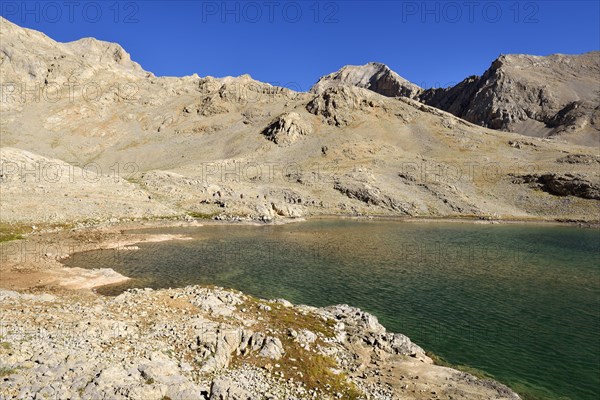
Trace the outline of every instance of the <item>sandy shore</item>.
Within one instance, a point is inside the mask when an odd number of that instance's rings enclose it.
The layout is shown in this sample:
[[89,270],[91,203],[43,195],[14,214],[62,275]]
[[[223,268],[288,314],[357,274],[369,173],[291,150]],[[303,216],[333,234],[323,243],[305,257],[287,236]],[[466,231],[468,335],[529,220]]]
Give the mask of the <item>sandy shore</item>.
[[[50,232],[44,232],[28,235],[25,239],[0,243],[0,255],[2,262],[0,268],[0,288],[23,291],[32,290],[50,290],[55,292],[61,289],[74,290],[91,289],[106,285],[124,282],[130,279],[109,268],[88,269],[64,267],[60,261],[76,253],[96,250],[136,251],[138,243],[153,243],[174,240],[186,240],[191,239],[183,235],[165,234],[148,234],[124,233],[124,229],[130,229],[179,225],[157,223],[150,226],[137,224],[126,224]],[[191,226],[201,226],[199,223]]]

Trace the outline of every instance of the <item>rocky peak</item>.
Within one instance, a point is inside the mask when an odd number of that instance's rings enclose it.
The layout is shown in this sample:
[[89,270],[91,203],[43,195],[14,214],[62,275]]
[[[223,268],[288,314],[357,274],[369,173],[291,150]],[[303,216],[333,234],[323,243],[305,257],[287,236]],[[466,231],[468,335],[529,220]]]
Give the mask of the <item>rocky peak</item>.
[[408,81],[390,69],[387,65],[376,62],[371,62],[360,66],[348,65],[343,67],[338,71],[320,78],[318,82],[311,88],[311,92],[318,93],[335,86],[354,86],[368,89],[388,97],[403,96],[412,98],[423,90],[420,87]]
[[119,44],[110,42],[101,41],[90,37],[67,43],[65,43],[65,47],[83,58],[89,63],[93,63],[101,65],[106,65],[117,64],[137,71],[142,70],[138,63],[132,62],[130,56]]
[[490,128],[522,133],[532,136],[549,136],[567,133],[577,137],[576,141],[581,144],[598,144],[600,136],[598,101],[600,94],[600,52],[592,52],[579,55],[556,54],[548,56],[538,56],[518,54],[500,55],[482,76],[469,77],[453,87],[442,89],[429,89],[420,94],[419,100],[429,105],[445,110],[471,122]]
[[354,120],[358,112],[367,112],[377,107],[383,106],[382,97],[368,90],[356,87],[343,85],[341,86],[332,86],[321,91],[306,105],[306,109],[309,113],[323,117],[327,124],[339,127],[343,127],[351,124]]
[[99,73],[106,74],[106,81],[115,80],[119,77],[147,77],[152,75],[142,69],[140,65],[132,61],[129,54],[118,44],[99,40],[92,38],[86,38],[67,43],[60,43],[39,32],[20,27],[5,19],[0,17],[0,70],[4,82],[23,84],[45,86],[51,84],[55,86],[61,86],[64,82],[71,81],[81,84],[95,78]]

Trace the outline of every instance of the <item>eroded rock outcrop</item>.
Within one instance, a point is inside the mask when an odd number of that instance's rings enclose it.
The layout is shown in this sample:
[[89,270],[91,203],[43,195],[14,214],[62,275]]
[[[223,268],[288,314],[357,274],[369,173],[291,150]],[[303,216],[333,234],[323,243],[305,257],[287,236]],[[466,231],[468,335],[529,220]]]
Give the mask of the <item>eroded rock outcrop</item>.
[[[510,389],[493,381],[476,379],[471,375],[433,364],[423,350],[404,335],[387,332],[373,315],[346,305],[318,308],[294,305],[283,300],[271,301],[255,299],[237,292],[221,289],[192,286],[187,288],[162,290],[134,289],[115,297],[98,297],[30,295],[0,290],[0,305],[5,329],[0,348],[1,393],[11,398],[99,398],[152,400],[156,399],[255,400],[267,398],[284,399],[329,399],[348,398],[382,400],[401,398],[424,399],[434,390],[440,399],[458,397],[481,400],[492,398],[519,399]],[[390,386],[381,374],[383,370],[395,371],[398,375]],[[221,313],[223,306],[232,312]],[[45,311],[40,314],[37,309],[43,306]]]
[[297,141],[300,137],[308,135],[312,133],[313,129],[311,124],[300,116],[297,112],[290,112],[281,115],[274,120],[262,133],[264,135],[270,140],[279,145],[288,145]]
[[345,180],[343,181],[336,181],[334,184],[334,189],[342,193],[351,199],[355,199],[365,203],[386,208],[408,214],[408,206],[384,193],[378,188],[373,186],[368,183],[358,181],[354,182]]
[[337,127],[343,127],[352,123],[355,119],[355,112],[363,112],[381,106],[382,102],[380,101],[367,90],[348,86],[341,86],[328,88],[321,92],[307,104],[306,108],[311,114],[322,116],[329,125],[333,125]]
[[573,164],[600,164],[600,156],[598,156],[587,154],[571,154],[560,158],[556,161],[560,163]]
[[[504,55],[499,57],[481,77],[474,76],[466,79],[453,87],[427,90],[418,96],[419,100],[425,103],[452,113],[471,122],[494,129],[507,130],[533,136],[547,136],[564,133],[579,133],[588,139],[578,139],[579,142],[597,145],[600,135],[598,102],[600,91],[598,76],[600,76],[600,52],[591,52],[580,55],[567,55],[557,54],[545,57],[526,55]],[[529,120],[538,124],[527,124]]]
[[589,178],[584,176],[567,173],[561,174],[551,173],[545,174],[537,174],[525,175],[515,180],[516,183],[528,183],[535,187],[554,195],[561,196],[572,196],[587,199],[591,199],[600,200],[600,182]]

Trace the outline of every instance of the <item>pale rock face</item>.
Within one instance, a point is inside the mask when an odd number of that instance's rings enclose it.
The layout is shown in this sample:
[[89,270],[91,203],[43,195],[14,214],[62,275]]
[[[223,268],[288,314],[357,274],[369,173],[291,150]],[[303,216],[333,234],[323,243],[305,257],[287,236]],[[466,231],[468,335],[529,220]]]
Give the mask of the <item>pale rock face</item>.
[[[138,188],[133,184],[117,176],[104,175],[93,169],[83,169],[60,160],[43,157],[24,150],[7,147],[2,147],[0,151],[0,182],[2,189],[2,201],[0,205],[0,213],[4,222],[17,220],[33,222],[48,221],[73,221],[84,217],[105,219],[111,217],[119,218],[157,214],[172,215],[177,212],[153,200],[150,194]],[[18,209],[28,209],[27,213],[21,214]],[[101,203],[97,199],[104,199]]]
[[600,126],[598,122],[600,114],[600,52],[596,51],[580,55],[567,55],[557,54],[545,57],[528,55],[504,55],[499,57],[481,77],[470,77],[457,85],[446,89],[430,89],[419,96],[420,100],[430,105],[443,109],[469,121],[487,127],[517,132],[532,136],[566,135],[567,139],[572,136],[574,141],[584,144],[592,144],[600,138]]
[[153,75],[142,70],[140,65],[132,61],[129,54],[119,45],[115,43],[105,42],[92,38],[86,38],[67,43],[58,43],[40,32],[22,28],[0,17],[0,68],[3,83],[15,82],[20,83],[24,82],[52,83],[61,84],[69,80],[88,76],[89,69],[107,69],[122,76],[141,77]]
[[211,390],[210,400],[247,400],[253,397],[246,391],[241,388],[232,380],[228,378],[221,378],[214,381],[212,385]]
[[270,140],[279,145],[288,145],[297,141],[300,137],[311,134],[313,130],[312,125],[301,117],[297,112],[290,112],[281,115],[274,120],[262,133]]
[[162,353],[156,352],[151,355],[151,356],[149,361],[137,367],[144,379],[169,385],[185,383],[185,378],[182,376],[177,374],[179,368],[177,363]]
[[86,62],[100,66],[114,66],[115,64],[123,67],[124,69],[138,72],[142,72],[140,65],[131,61],[130,55],[119,45],[114,43],[100,41],[94,38],[84,38],[73,42],[66,43],[65,47],[84,58]]
[[306,106],[306,110],[315,115],[323,117],[326,123],[338,127],[344,127],[350,125],[357,117],[357,113],[364,112],[368,113],[377,107],[381,107],[384,105],[382,101],[367,90],[349,86],[333,86],[319,92]]
[[349,65],[342,68],[338,71],[323,77],[311,88],[311,92],[319,93],[331,87],[345,85],[358,87],[368,89],[389,97],[401,96],[413,98],[423,90],[420,87],[408,81],[397,74],[384,64],[380,63],[373,62],[360,66]]
[[281,341],[279,338],[269,337],[268,336],[263,347],[259,354],[259,356],[275,360],[279,360],[283,356],[285,352]]

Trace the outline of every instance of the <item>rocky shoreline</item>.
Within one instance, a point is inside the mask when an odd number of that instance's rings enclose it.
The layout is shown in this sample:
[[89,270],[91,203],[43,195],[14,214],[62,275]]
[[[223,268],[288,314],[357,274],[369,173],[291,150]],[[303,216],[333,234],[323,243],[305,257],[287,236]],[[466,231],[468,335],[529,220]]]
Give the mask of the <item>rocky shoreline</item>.
[[24,240],[1,243],[2,256],[0,302],[3,314],[0,336],[0,388],[1,398],[172,399],[439,399],[515,399],[520,398],[504,385],[449,368],[435,365],[423,350],[404,335],[387,332],[374,316],[347,305],[318,308],[293,305],[284,300],[260,300],[232,290],[196,286],[165,290],[133,289],[115,297],[104,297],[89,291],[93,287],[126,278],[113,271],[65,269],[59,261],[73,252],[94,248],[116,248],[123,251],[135,247],[135,242],[186,239],[177,235],[153,235],[123,232],[125,224],[34,234]]
[[0,291],[0,305],[3,317],[0,371],[0,391],[5,398],[164,399],[392,399],[396,398],[435,399],[518,399],[517,395],[502,385],[455,370],[435,365],[422,349],[403,335],[386,332],[374,316],[347,305],[319,308],[295,306],[284,300],[259,300],[235,291],[193,286],[187,288],[158,290],[146,289],[132,290],[115,297],[105,297],[83,292],[56,295],[47,293],[27,294],[4,290]]

